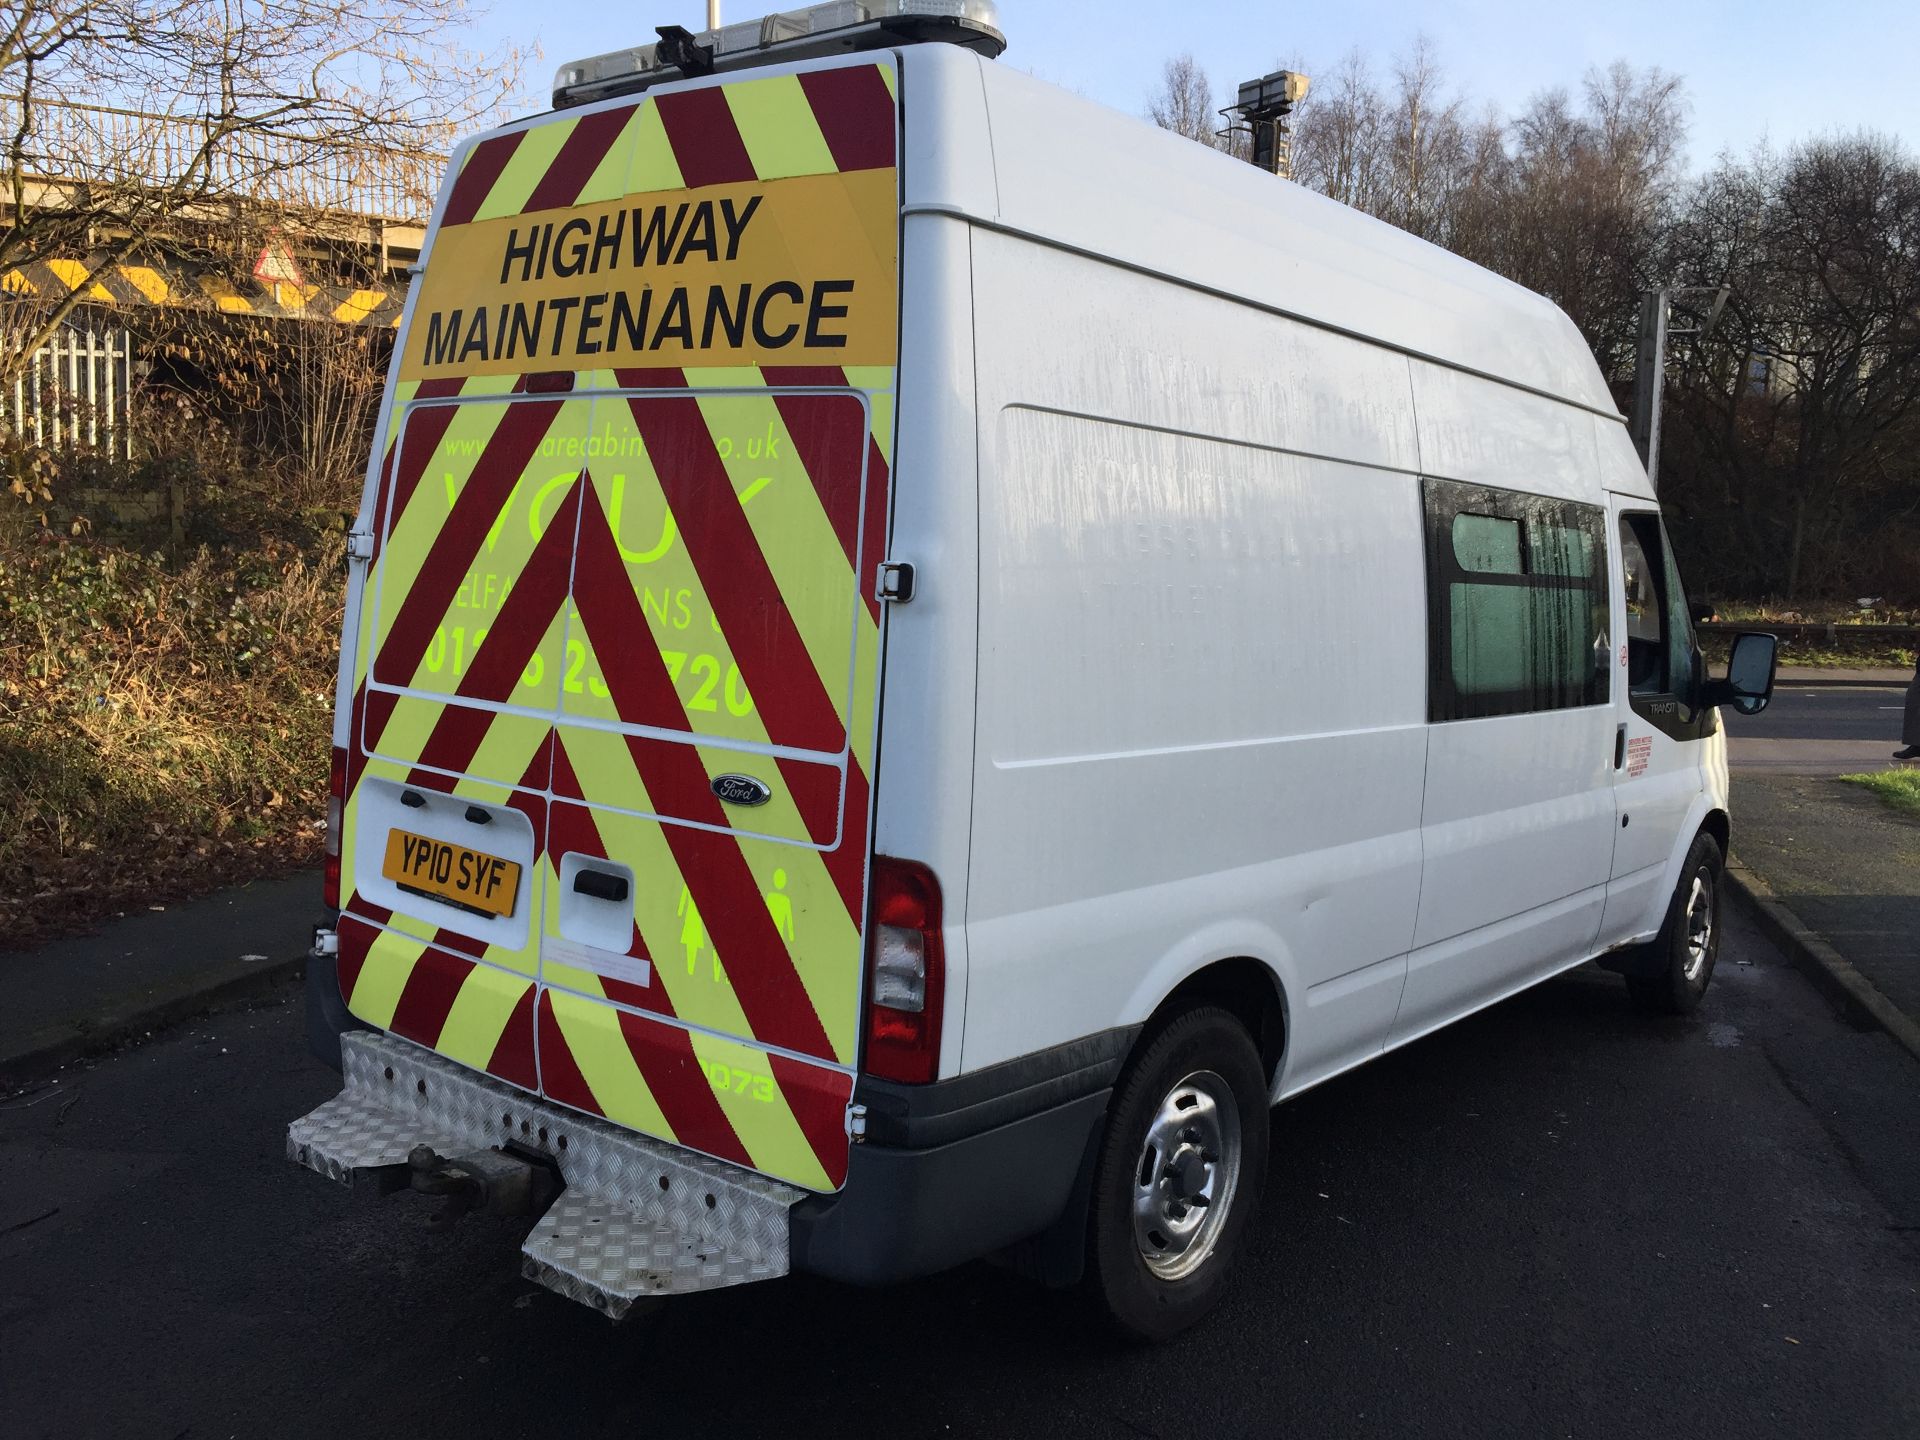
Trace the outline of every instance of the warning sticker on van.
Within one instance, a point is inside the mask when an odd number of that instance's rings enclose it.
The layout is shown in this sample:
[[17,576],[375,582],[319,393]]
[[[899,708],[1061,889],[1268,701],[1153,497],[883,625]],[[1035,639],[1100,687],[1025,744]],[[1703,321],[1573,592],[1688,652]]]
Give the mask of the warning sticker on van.
[[1637,778],[1649,768],[1653,745],[1652,737],[1648,735],[1633,738],[1629,743],[1627,749],[1628,773],[1630,778]]

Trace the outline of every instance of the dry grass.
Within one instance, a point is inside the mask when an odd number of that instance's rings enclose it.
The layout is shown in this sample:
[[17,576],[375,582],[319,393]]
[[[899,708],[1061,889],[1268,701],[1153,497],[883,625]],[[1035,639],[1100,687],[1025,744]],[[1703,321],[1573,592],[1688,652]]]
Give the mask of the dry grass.
[[1780,624],[1813,624],[1834,626],[1833,639],[1781,639],[1780,663],[1821,668],[1909,668],[1916,662],[1913,650],[1888,643],[1880,637],[1854,633],[1867,626],[1920,625],[1920,611],[1882,605],[1862,610],[1857,604],[1812,603],[1794,606],[1728,600],[1718,604],[1718,621],[1764,630]]
[[1920,625],[1920,610],[1882,603],[1863,608],[1856,602],[1806,602],[1798,605],[1764,602],[1726,600],[1716,602],[1719,620],[1731,623],[1750,623],[1762,627],[1769,623],[1799,623],[1844,626],[1877,625]]
[[1915,662],[1914,651],[1896,646],[1861,644],[1839,647],[1788,641],[1783,639],[1779,648],[1780,664],[1819,668],[1862,669],[1911,669]]
[[329,539],[309,553],[280,541],[250,550],[202,551],[184,563],[95,541],[61,542],[26,530],[0,539],[0,810],[10,821],[0,832],[0,948],[27,945],[112,915],[318,860],[342,584],[341,546]]

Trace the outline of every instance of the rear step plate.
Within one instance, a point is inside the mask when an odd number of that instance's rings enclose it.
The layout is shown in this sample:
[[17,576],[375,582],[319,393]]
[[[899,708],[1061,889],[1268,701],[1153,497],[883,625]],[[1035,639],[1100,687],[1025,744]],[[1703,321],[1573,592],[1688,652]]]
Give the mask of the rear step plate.
[[687,1293],[776,1277],[786,1272],[785,1254],[777,1261],[734,1253],[712,1239],[695,1237],[639,1218],[623,1204],[578,1197],[565,1191],[538,1222],[523,1245],[522,1275],[554,1291],[618,1317],[638,1298]]
[[784,1275],[788,1269],[788,1209],[806,1192],[546,1102],[390,1035],[352,1031],[342,1037],[342,1093],[288,1127],[287,1158],[343,1185],[405,1163],[416,1144],[450,1154],[509,1143],[550,1157],[567,1185],[524,1242],[522,1268],[526,1277],[617,1318],[637,1299],[706,1290]]

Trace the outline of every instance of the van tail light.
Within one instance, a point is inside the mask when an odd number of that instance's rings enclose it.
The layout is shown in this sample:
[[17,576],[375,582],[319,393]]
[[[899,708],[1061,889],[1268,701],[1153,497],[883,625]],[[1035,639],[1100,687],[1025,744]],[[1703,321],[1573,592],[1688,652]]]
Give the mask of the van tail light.
[[328,803],[326,815],[325,854],[323,877],[323,905],[330,910],[338,910],[340,906],[342,833],[347,767],[347,753],[344,748],[336,747],[331,750]]
[[944,963],[940,884],[931,870],[920,863],[879,856],[874,859],[872,919],[868,939],[869,967],[865,1070],[878,1078],[905,1083],[929,1083],[937,1077],[944,1003]]

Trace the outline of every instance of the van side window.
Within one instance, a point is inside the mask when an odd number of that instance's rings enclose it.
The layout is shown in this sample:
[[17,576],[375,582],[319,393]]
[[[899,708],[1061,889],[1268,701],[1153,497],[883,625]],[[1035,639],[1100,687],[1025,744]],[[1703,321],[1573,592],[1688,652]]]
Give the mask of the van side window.
[[1698,655],[1688,601],[1658,514],[1639,512],[1621,515],[1621,567],[1626,606],[1626,635],[1629,698],[1636,709],[1663,719],[1674,715],[1677,707],[1683,724],[1692,719]]
[[1424,482],[1429,580],[1429,715],[1433,723],[1607,703],[1611,673],[1603,509],[1519,492],[1431,479]]

